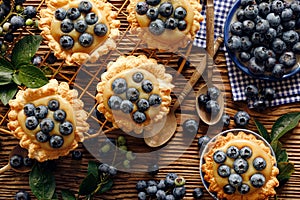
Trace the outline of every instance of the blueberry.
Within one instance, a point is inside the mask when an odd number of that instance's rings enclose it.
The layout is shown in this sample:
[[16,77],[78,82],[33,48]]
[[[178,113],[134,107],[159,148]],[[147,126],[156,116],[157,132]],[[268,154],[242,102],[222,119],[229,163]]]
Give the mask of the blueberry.
[[239,149],[235,146],[231,146],[227,149],[226,153],[229,158],[233,158],[234,159],[238,158],[239,154]]
[[265,33],[269,30],[270,26],[268,21],[264,19],[261,19],[257,21],[256,24],[255,30],[260,33]]
[[295,53],[299,54],[300,52],[300,42],[298,42],[294,44],[292,48],[292,51]]
[[42,106],[37,106],[35,109],[35,117],[38,119],[43,119],[47,116],[48,112],[48,108],[46,106],[40,105]]
[[274,0],[271,4],[271,10],[276,13],[282,13],[282,11],[283,11],[285,7],[283,2],[280,0]]
[[98,36],[102,37],[106,35],[108,31],[108,29],[106,25],[102,23],[97,23],[94,27],[94,33]]
[[238,111],[234,116],[234,120],[235,124],[239,127],[244,127],[249,123],[250,117],[248,113],[244,111]]
[[235,22],[230,25],[230,32],[235,35],[242,36],[243,32],[242,28],[243,24],[241,22],[237,21],[238,22]]
[[172,193],[176,200],[177,199],[181,199],[185,196],[186,192],[186,188],[183,186],[179,186],[181,187],[176,187],[174,188]]
[[234,194],[236,190],[237,189],[229,184],[228,184],[224,186],[223,189],[223,190],[225,194],[230,194],[228,195],[233,194]]
[[52,119],[48,118],[46,118],[42,120],[40,124],[40,128],[42,132],[47,133],[51,132],[54,128],[54,121],[53,123]]
[[259,14],[262,16],[266,16],[270,13],[271,9],[270,4],[266,2],[263,2],[258,5]]
[[136,123],[140,124],[146,121],[146,116],[143,112],[137,111],[133,113],[133,119]]
[[61,23],[60,27],[62,32],[67,33],[71,32],[74,28],[74,22],[73,24],[72,20],[68,19],[64,19]]
[[148,110],[148,109],[150,106],[149,102],[148,101],[148,100],[141,98],[143,99],[140,99],[137,103],[138,110],[142,112]]
[[267,87],[265,88],[264,88],[262,93],[263,93],[264,96],[267,101],[271,101],[275,99],[276,97],[276,91],[272,88]]
[[142,191],[138,193],[138,200],[146,200],[147,198],[146,193]]
[[51,52],[48,56],[46,60],[46,63],[50,64],[54,64],[57,60],[57,59],[53,52]]
[[146,0],[146,3],[149,5],[154,6],[158,5],[161,1],[162,0]]
[[241,38],[241,49],[242,51],[246,51],[250,50],[251,46],[252,48],[252,43],[249,38],[248,36],[244,36],[242,37]]
[[264,40],[264,39],[263,35],[257,32],[255,32],[251,35],[251,39],[252,45],[261,45]]
[[135,72],[137,73],[133,74],[132,78],[134,82],[139,83],[144,79],[144,77],[142,73],[140,72]]
[[265,110],[267,106],[266,103],[265,99],[262,97],[260,97],[254,101],[253,104],[253,108],[254,108],[259,112],[261,112]]
[[109,166],[108,170],[108,174],[111,176],[116,176],[117,174],[117,169],[113,166]]
[[15,196],[15,200],[30,200],[31,199],[29,193],[28,193],[25,191],[18,191]]
[[149,8],[146,14],[146,15],[151,21],[156,20],[159,14],[158,9],[154,7],[150,8]]
[[157,185],[157,188],[160,190],[165,190],[166,189],[165,180],[162,179],[162,181],[161,179]]
[[277,34],[276,30],[273,28],[269,28],[265,34],[266,35],[264,35],[266,40],[269,42],[273,41],[275,38],[276,38]]
[[153,185],[155,186],[148,186],[146,189],[147,194],[151,196],[155,196],[157,191],[157,186]]
[[250,60],[251,56],[251,54],[247,52],[240,52],[239,57],[239,59],[243,62],[248,62]]
[[175,200],[175,198],[172,194],[168,194],[168,196],[167,194],[165,200]]
[[245,88],[244,92],[246,97],[248,98],[246,99],[254,99],[258,97],[258,90],[256,86],[252,85],[247,85]]
[[145,2],[138,2],[136,5],[136,9],[135,7],[136,12],[140,15],[143,15],[147,13],[148,8],[148,4]]
[[273,69],[272,72],[272,76],[274,76],[276,78],[282,78],[285,72],[284,67],[282,64],[276,64]]
[[125,79],[123,78],[118,78],[114,80],[112,84],[112,90],[115,92],[113,93],[120,94],[124,93],[127,89],[127,83]]
[[257,61],[255,57],[253,57],[249,60],[248,67],[249,71],[255,75],[260,75],[264,74],[265,70],[265,68],[263,64],[261,64],[258,60]]
[[272,27],[276,27],[280,25],[281,21],[281,20],[280,16],[274,13],[270,13],[266,16],[266,20],[270,23],[268,24]]
[[296,57],[294,53],[290,51],[286,52],[285,52],[280,56],[279,61],[279,63],[283,64],[285,67],[290,68],[294,66],[295,66],[295,65],[297,62]]
[[61,21],[64,20],[67,14],[66,10],[63,8],[59,8],[56,10],[55,11],[54,15],[56,19]]
[[296,25],[296,21],[294,20],[288,20],[290,21],[282,22],[283,29],[284,28],[286,30],[290,30],[295,29]]
[[168,29],[174,30],[178,25],[178,20],[171,17],[169,18],[165,21],[165,28]]
[[24,113],[27,117],[32,116],[36,115],[35,114],[35,108],[34,104],[29,103],[25,105],[23,109]]
[[239,156],[240,154],[241,158],[246,159],[250,158],[252,156],[252,152],[251,148],[247,147],[249,146],[244,146],[246,147],[241,148],[239,152]]
[[43,59],[42,58],[41,56],[34,56],[32,60],[32,64],[35,66],[37,66],[41,64]]
[[147,182],[147,186],[157,186],[157,182],[154,180],[150,180]]
[[199,124],[196,120],[192,119],[187,119],[189,120],[184,121],[183,126],[183,130],[185,133],[192,134],[196,134],[198,130]]
[[30,158],[27,156],[23,158],[23,162],[24,166],[28,167],[32,167],[34,163],[35,160]]
[[88,1],[84,0],[80,2],[78,6],[79,11],[83,13],[87,13],[91,11],[92,7],[92,4]]
[[174,12],[174,17],[179,20],[182,20],[186,17],[187,13],[186,9],[185,9],[182,7],[177,7]]
[[84,33],[79,36],[79,41],[80,45],[84,47],[88,47],[91,46],[94,40],[93,36],[91,34],[87,33]]
[[130,113],[132,112],[134,107],[131,101],[127,100],[123,100],[120,106],[121,111],[123,111],[125,113]]
[[43,143],[48,141],[50,136],[49,135],[48,133],[45,133],[41,131],[40,131],[36,133],[35,136],[36,140],[39,142]]
[[271,45],[272,49],[275,53],[280,54],[284,52],[284,50],[285,52],[287,47],[284,41],[278,38],[276,38],[272,43]]
[[227,114],[223,114],[222,117],[222,121],[224,126],[227,127],[230,125],[230,116]]
[[206,94],[200,94],[197,98],[198,104],[201,106],[206,106],[206,104],[209,98],[208,98]]
[[213,158],[215,162],[221,164],[219,163],[224,163],[227,157],[225,153],[223,152],[224,151],[218,150],[214,153]]
[[54,111],[58,109],[60,105],[59,101],[58,101],[54,99],[52,101],[51,99],[48,103],[48,109],[52,111]]
[[59,122],[63,122],[65,120],[66,116],[66,112],[62,110],[58,109],[60,110],[56,110],[53,114],[54,121],[55,120]]
[[262,187],[265,183],[265,177],[261,174],[254,174],[250,177],[250,181],[253,187],[258,188]]
[[169,2],[165,2],[161,4],[159,8],[159,12],[161,16],[166,17],[170,17],[172,15],[173,11],[173,5]]
[[62,136],[58,135],[52,135],[50,138],[49,143],[52,148],[59,148],[63,146],[64,142],[64,140]]
[[256,60],[261,62],[267,60],[269,56],[268,54],[268,50],[267,48],[263,46],[258,46],[260,47],[256,47],[253,52],[253,54]]
[[158,190],[156,193],[156,199],[159,200],[165,200],[166,195],[165,191],[161,190]]
[[175,173],[168,173],[166,176],[165,181],[165,185],[168,187],[173,187],[175,184],[175,179],[179,176]]
[[108,173],[109,169],[110,166],[107,164],[105,163],[103,163],[99,165],[98,170],[100,173]]
[[126,92],[126,98],[130,101],[134,102],[138,100],[139,98],[140,93],[139,92],[136,88],[128,88]]
[[220,106],[217,101],[213,100],[209,100],[206,104],[206,105],[205,109],[208,114],[209,112],[212,116],[216,116],[220,111]]
[[24,9],[23,13],[26,17],[27,18],[34,18],[36,16],[37,12],[35,7],[33,6],[26,6]]
[[71,49],[74,45],[74,41],[72,37],[67,35],[64,35],[60,37],[60,45],[61,45],[63,49],[67,50]]
[[244,14],[246,18],[251,19],[253,19],[257,17],[259,11],[257,5],[248,5],[244,10]]
[[207,91],[207,95],[209,98],[209,99],[213,100],[217,100],[218,96],[219,98],[220,92],[220,91],[217,87],[213,86],[214,87],[209,87]]
[[74,152],[73,150],[71,154],[72,156],[72,160],[81,160],[82,158],[82,151],[78,150],[74,150]]
[[224,178],[225,177],[229,177],[231,173],[231,170],[229,166],[224,164],[223,164],[219,166],[218,169],[218,175]]
[[84,21],[86,20],[81,19],[79,20],[77,20],[74,25],[76,31],[80,33],[84,33],[86,30],[88,26],[86,22]]
[[118,96],[111,96],[108,101],[108,106],[113,110],[119,110],[120,108],[121,102],[122,104],[122,99]]
[[75,20],[80,17],[81,13],[80,15],[80,12],[78,8],[69,8],[67,11],[67,17],[71,20]]
[[238,9],[236,13],[236,16],[239,22],[240,21],[241,22],[245,20],[244,10],[242,9]]
[[32,130],[34,130],[38,125],[38,119],[34,116],[29,116],[31,117],[27,117],[25,121],[25,125],[27,129]]
[[146,189],[147,185],[147,183],[143,180],[139,180],[136,185],[136,189],[138,192],[143,191]]
[[281,13],[281,20],[284,21],[288,21],[292,19],[293,17],[293,12],[291,8],[284,8],[282,12]]
[[260,171],[266,168],[266,164],[267,166],[265,159],[264,159],[261,157],[256,157],[253,161],[253,166],[256,170]]
[[98,21],[98,17],[96,13],[92,12],[88,13],[85,17],[85,20],[88,25],[92,25],[96,23]]
[[247,184],[244,183],[238,187],[238,189],[239,193],[243,195],[248,193],[250,190],[250,186]]
[[150,106],[154,106],[155,107],[159,106],[162,102],[162,100],[160,96],[156,94],[151,94],[149,98],[149,102]]
[[12,18],[11,16],[10,22],[13,27],[13,29],[17,29],[22,27],[25,23],[24,18],[20,16],[13,16]]
[[[158,174],[159,170],[159,165],[157,164],[151,164],[153,165],[149,165],[148,168],[148,173],[153,176],[157,174]],[[159,187],[157,187],[160,189],[163,189]]]
[[241,0],[241,4],[243,7],[247,7],[246,6],[255,4],[255,0]]
[[210,140],[211,138],[208,136],[204,135],[204,136],[199,137],[198,142],[198,148],[201,149],[202,147],[203,146],[207,144]]
[[144,92],[149,93],[153,90],[153,85],[151,81],[149,80],[144,80],[142,83],[142,88]]
[[20,155],[14,154],[16,155],[12,155],[10,158],[10,166],[13,168],[19,168],[23,166],[23,157]]
[[149,30],[152,34],[157,35],[161,35],[165,30],[165,26],[164,22],[160,19],[157,19],[155,20],[151,22],[150,22],[149,26]]
[[203,192],[202,188],[195,188],[193,191],[193,195],[194,199],[200,199],[204,196],[204,192]]
[[300,12],[300,2],[298,1],[293,1],[290,5],[291,8],[295,15],[299,16]]
[[187,24],[185,20],[182,20],[178,21],[178,28],[177,26],[178,30],[182,31],[186,29],[187,28]]
[[9,32],[5,34],[3,39],[5,39],[3,40],[9,43],[13,42],[14,41],[14,37],[13,33]]
[[231,174],[228,179],[229,180],[229,184],[234,187],[237,187],[241,185],[243,181],[242,177],[238,174]]
[[59,131],[61,134],[67,136],[65,135],[70,135],[73,131],[73,127],[72,123],[71,123],[67,121],[64,122],[59,125]]
[[238,158],[234,161],[233,165],[234,171],[239,174],[243,174],[244,173],[248,170],[249,166],[247,161],[242,158]]
[[241,47],[241,38],[238,36],[234,35],[230,37],[227,42],[227,47],[230,49],[228,50],[235,51],[239,51]]
[[273,69],[277,61],[275,58],[269,57],[265,62],[265,69],[267,72],[271,72]]
[[298,42],[299,40],[299,36],[297,32],[293,30],[288,30],[290,31],[283,32],[282,36],[282,40],[288,45],[292,46]]

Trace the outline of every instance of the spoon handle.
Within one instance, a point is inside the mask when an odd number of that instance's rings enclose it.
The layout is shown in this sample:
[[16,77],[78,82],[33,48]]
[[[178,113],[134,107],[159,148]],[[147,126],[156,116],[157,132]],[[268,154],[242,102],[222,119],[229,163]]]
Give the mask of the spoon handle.
[[0,168],[0,174],[2,174],[7,171],[11,169],[11,168],[10,164],[5,165],[4,167]]

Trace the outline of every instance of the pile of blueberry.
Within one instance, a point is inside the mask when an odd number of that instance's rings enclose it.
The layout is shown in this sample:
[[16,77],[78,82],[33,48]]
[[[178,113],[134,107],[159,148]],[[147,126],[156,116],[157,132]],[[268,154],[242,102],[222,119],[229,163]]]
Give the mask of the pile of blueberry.
[[34,19],[36,16],[37,12],[35,7],[33,6],[28,6],[24,7],[23,4],[26,0],[17,0],[13,1],[9,0],[3,0],[1,1],[0,2],[0,35],[4,37],[0,39],[0,50],[4,53],[7,49],[7,43],[10,43],[14,41],[14,37],[15,37],[13,33],[17,31],[17,29],[22,28],[26,26],[31,26],[35,25],[35,21]]
[[229,50],[238,54],[239,59],[248,67],[249,71],[255,75],[269,75],[276,78],[280,78],[294,67],[297,61],[295,55],[300,53],[300,45],[298,28],[300,28],[300,1],[294,1],[290,3],[282,0],[276,0],[272,1],[266,0],[241,0],[241,8],[236,13],[237,21],[231,24],[230,27],[231,36],[226,43]]
[[185,179],[184,178],[179,176],[175,173],[167,173],[166,178],[159,181],[151,180],[147,181],[143,180],[138,181],[136,185],[136,188],[138,192],[138,199],[141,200],[151,199],[164,200],[172,200],[183,199],[186,193],[185,183]]
[[173,6],[171,2],[165,2],[161,3],[161,0],[145,0],[147,1],[138,2],[136,6],[136,10],[137,14],[142,15],[146,15],[151,22],[150,21],[149,28],[148,26],[150,32],[155,35],[161,35],[165,30],[166,29],[173,30],[177,29],[181,31],[185,30],[187,27],[187,22],[184,20],[187,14],[187,13],[186,9],[180,6],[175,8]]
[[216,87],[215,86],[208,88],[207,93],[208,94],[200,94],[197,99],[198,103],[198,105],[204,108],[205,108],[206,112],[212,115],[212,116],[216,116],[220,111],[220,106],[217,101],[218,98],[220,94],[220,90]]
[[113,166],[111,166],[105,163],[103,163],[99,165],[98,169],[100,176],[105,177],[105,176],[109,176],[113,177],[117,175],[117,169]]
[[[218,165],[218,175],[222,178],[228,179],[228,183],[223,187],[223,191],[227,194],[233,194],[237,191],[241,194],[245,194],[249,193],[250,189],[250,185],[243,182],[242,174],[244,174],[248,171],[249,165],[253,165],[256,171],[255,173],[250,175],[250,183],[252,187],[257,188],[261,188],[265,183],[266,179],[261,172],[265,169],[267,165],[266,161],[262,157],[258,157],[254,158],[252,163],[249,163],[249,160],[252,156],[252,150],[250,147],[246,146],[239,149],[235,146],[230,146],[225,152],[221,150],[217,150],[213,155],[213,159]],[[224,163],[228,159],[233,160],[232,167]]]
[[[35,137],[37,141],[42,143],[49,142],[49,145],[53,148],[61,148],[64,143],[64,136],[67,136],[73,133],[74,128],[72,123],[66,120],[67,113],[63,110],[59,109],[60,105],[59,101],[53,99],[49,101],[47,106],[43,105],[36,106],[31,103],[25,104],[23,111],[26,116],[25,125],[27,129],[33,131],[39,126],[40,130],[35,133]],[[59,124],[59,133],[49,134],[54,130],[55,122]],[[49,116],[53,113],[51,117]]]
[[[120,110],[126,114],[130,114],[132,118],[136,123],[140,124],[146,121],[147,117],[145,113],[151,106],[155,107],[160,105],[162,101],[160,95],[156,94],[151,94],[153,88],[153,84],[150,80],[144,79],[143,73],[137,72],[132,76],[132,80],[136,83],[141,84],[142,91],[149,95],[148,99],[140,98],[140,93],[138,89],[133,87],[128,87],[126,80],[123,78],[117,78],[113,81],[112,86],[112,90],[114,91],[114,95],[109,98],[108,103],[110,109],[115,110]],[[121,94],[125,94],[126,99],[122,99]]]
[[[59,42],[62,48],[66,50],[71,49],[74,45],[75,41],[73,37],[68,34],[74,30],[80,35],[78,41],[81,46],[86,48],[92,46],[94,39],[94,35],[101,37],[105,36],[107,34],[108,28],[104,23],[99,22],[100,20],[96,13],[91,11],[93,6],[90,1],[84,0],[79,3],[78,8],[74,7],[70,8],[66,10],[62,8],[57,9],[54,14],[57,20],[61,21],[61,27],[60,25],[61,31],[65,34],[60,37]],[[88,32],[88,26],[92,26],[93,31],[92,33]]]

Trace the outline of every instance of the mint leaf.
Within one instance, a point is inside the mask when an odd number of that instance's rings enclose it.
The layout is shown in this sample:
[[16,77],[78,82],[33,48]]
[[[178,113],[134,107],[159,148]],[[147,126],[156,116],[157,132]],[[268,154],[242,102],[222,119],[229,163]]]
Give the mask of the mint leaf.
[[32,65],[24,65],[20,67],[19,72],[19,81],[23,83],[26,86],[30,88],[38,88],[48,83],[48,79],[47,79],[42,71],[38,68]]
[[88,164],[87,174],[90,175],[88,174],[93,174],[97,179],[98,180],[99,175],[98,170],[98,166],[97,162],[93,161],[89,161]]
[[5,105],[7,105],[9,101],[10,100],[14,97],[18,90],[18,86],[14,83],[12,83],[7,85],[1,86],[0,87],[0,98],[1,102]]
[[0,58],[0,72],[9,72],[13,73],[14,72],[14,68],[12,64],[10,62],[3,58]]
[[12,79],[12,75],[14,72],[14,71],[10,63],[6,60],[2,58],[0,58],[0,85],[5,85],[11,83]]
[[74,194],[69,190],[63,190],[61,191],[62,197],[62,199],[65,200],[76,200],[76,198]]
[[53,172],[46,168],[43,168],[40,164],[36,164],[32,169],[32,170],[29,175],[29,184],[32,192],[36,197],[39,200],[47,200],[52,198],[54,194],[56,185],[55,183],[55,179],[52,173]]
[[281,185],[287,182],[292,174],[295,170],[294,168],[294,164],[293,163],[285,162],[280,162],[276,164],[278,165],[277,166],[279,170],[279,174],[278,174],[277,178],[280,183],[280,185]]
[[288,162],[288,155],[285,149],[283,151],[282,149],[278,155],[277,162]]
[[285,134],[289,131],[296,127],[298,125],[300,118],[300,112],[296,112],[292,113],[289,113],[282,116],[278,119],[277,119],[272,128],[271,135],[271,139],[274,140],[278,140]]
[[109,178],[111,179],[107,180],[108,181],[104,183],[106,184],[103,184],[101,188],[97,193],[97,194],[101,194],[111,189],[113,185],[114,181],[113,183],[113,179]]
[[12,63],[15,67],[19,68],[18,67],[23,64],[28,64],[30,63],[32,58],[35,54],[39,47],[43,37],[35,35],[29,35],[31,36],[26,36],[19,41],[17,42],[12,51]]
[[275,140],[271,142],[271,146],[275,154],[277,162],[278,162],[278,158],[281,152],[282,146],[281,142],[277,141],[279,140]]
[[19,74],[18,73],[14,73],[12,77],[12,81],[18,85],[21,85],[23,83],[20,81]]
[[260,121],[254,120],[256,126],[260,135],[269,143],[271,142],[271,139],[269,134],[267,130],[264,126],[264,125],[259,122]]
[[1,72],[0,70],[0,86],[2,85],[6,85],[12,82],[12,73],[6,72]]
[[86,176],[82,182],[79,187],[79,195],[87,195],[91,194],[95,189],[96,191],[97,185],[97,178],[91,173]]

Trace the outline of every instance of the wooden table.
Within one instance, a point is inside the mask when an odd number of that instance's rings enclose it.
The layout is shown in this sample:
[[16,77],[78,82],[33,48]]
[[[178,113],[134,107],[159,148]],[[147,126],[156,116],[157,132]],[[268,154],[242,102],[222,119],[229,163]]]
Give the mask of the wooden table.
[[[200,121],[200,126],[197,134],[193,141],[183,153],[176,145],[180,144],[180,141],[175,141],[174,146],[163,153],[158,162],[166,162],[171,159],[176,153],[182,155],[167,166],[163,167],[155,177],[151,177],[148,173],[129,173],[119,172],[115,179],[115,183],[112,190],[94,199],[137,199],[137,193],[135,189],[135,185],[138,180],[163,179],[167,173],[174,172],[186,178],[186,182],[187,193],[185,199],[192,199],[192,192],[195,187],[203,187],[199,173],[199,153],[197,143],[199,137],[207,132],[208,126]],[[248,109],[246,102],[233,102],[230,85],[227,73],[227,69],[224,56],[224,52],[218,52],[216,57],[217,67],[214,72],[214,83],[223,88],[226,102],[225,112],[232,117],[238,110],[245,110],[250,114],[251,118],[250,122],[247,128],[256,132],[257,130],[254,124],[254,119],[258,120],[270,130],[272,125],[278,117],[288,112],[296,111],[300,112],[300,103],[296,103],[269,108],[265,112],[261,113]],[[135,45],[137,38],[128,35],[128,25],[126,21],[126,7],[128,1],[117,1],[113,1],[115,11],[118,11],[118,18],[122,23],[120,29],[122,38],[119,42],[118,49],[103,57],[106,62],[115,60],[118,55],[129,54],[146,54],[151,57],[155,57],[160,62],[169,66],[170,74],[178,69],[177,62],[180,55],[185,55],[185,50],[173,53],[165,52],[159,52],[136,47]],[[89,160],[95,160],[93,156],[80,144],[79,148],[83,153],[83,159],[80,161],[71,160],[71,154],[56,161],[57,165],[55,172],[57,191],[59,194],[61,189],[69,189],[75,192],[78,191],[78,187],[85,175],[87,170],[87,164]],[[288,153],[290,161],[294,163],[296,170],[289,181],[278,195],[279,199],[295,199],[299,198],[300,192],[300,183],[299,179],[300,175],[300,125],[294,129],[281,140]],[[30,192],[28,180],[28,173],[17,173],[10,170],[0,176],[0,199],[13,199],[16,192],[22,189]],[[92,77],[94,68],[85,69],[78,66],[65,66],[60,60],[49,67],[54,72],[60,71],[53,77],[66,82],[78,89],[76,75],[80,72],[85,72]],[[9,152],[18,142],[15,138],[0,132],[0,166],[6,166]],[[192,97],[186,99],[184,105],[181,109],[176,111],[177,118],[187,119],[190,118],[198,119],[195,110],[195,101]],[[116,134],[124,135],[128,141],[128,147],[136,151],[145,150],[152,150],[144,144],[143,140],[125,134],[121,132],[116,132]],[[192,66],[183,68],[182,76],[176,84],[175,91],[180,92],[183,86],[196,68]],[[0,105],[0,126],[6,128],[9,107]],[[43,43],[37,54],[43,56],[49,52],[48,47]],[[195,51],[193,55],[189,55],[191,60],[197,60],[202,52]],[[205,82],[201,78],[194,87],[195,92]],[[182,124],[183,120],[178,121],[177,134],[182,134]],[[90,88],[93,92],[92,84],[87,88],[79,88],[79,93],[86,93]],[[37,5],[41,2],[32,0],[27,0],[26,5]],[[87,104],[86,109],[91,110],[96,106]],[[206,191],[204,199],[212,199]],[[229,128],[236,128],[232,119]],[[95,82],[99,81],[99,76],[92,78]],[[38,30],[29,30],[34,33],[38,35]],[[28,31],[23,31],[23,35],[30,34]],[[105,65],[103,61],[100,66]],[[94,119],[92,111],[90,114]],[[36,198],[31,194],[32,199]]]

